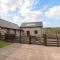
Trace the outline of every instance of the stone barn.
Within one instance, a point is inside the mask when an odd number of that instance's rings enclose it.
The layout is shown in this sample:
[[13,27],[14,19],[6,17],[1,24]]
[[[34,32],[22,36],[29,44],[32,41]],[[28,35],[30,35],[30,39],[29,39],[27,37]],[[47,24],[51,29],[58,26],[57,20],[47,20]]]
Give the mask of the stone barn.
[[[41,22],[28,22],[26,23],[22,23],[20,27],[20,28],[22,31],[21,32],[21,36],[25,36],[24,40],[25,38],[27,40],[26,36],[27,37],[32,36],[41,38],[43,33],[43,23]],[[36,38],[35,37],[35,39],[36,39]]]
[[27,36],[32,35],[33,36],[37,36],[41,37],[42,35],[43,27],[43,23],[41,22],[28,22],[26,23],[22,23],[20,27],[21,30],[23,30],[23,35]]
[[[16,24],[6,21],[2,19],[0,19],[0,36],[1,34],[0,38],[2,36],[5,36],[7,34],[12,35],[16,35],[14,36],[20,37],[20,27]],[[6,37],[4,37],[4,38],[5,38]]]

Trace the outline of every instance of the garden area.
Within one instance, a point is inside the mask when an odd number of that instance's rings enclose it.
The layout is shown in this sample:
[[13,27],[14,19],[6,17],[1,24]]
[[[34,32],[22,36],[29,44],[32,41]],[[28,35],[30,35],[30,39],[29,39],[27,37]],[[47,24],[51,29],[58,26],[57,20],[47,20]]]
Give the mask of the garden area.
[[6,47],[7,46],[13,43],[7,41],[1,40],[0,40],[0,48]]

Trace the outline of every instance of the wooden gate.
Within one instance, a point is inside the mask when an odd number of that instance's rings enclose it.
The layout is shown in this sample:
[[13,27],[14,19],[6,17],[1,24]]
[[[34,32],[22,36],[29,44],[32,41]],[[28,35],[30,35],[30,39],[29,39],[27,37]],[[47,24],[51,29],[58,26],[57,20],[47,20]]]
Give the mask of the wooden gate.
[[21,40],[20,41],[21,43],[25,43],[29,44],[29,37],[25,36],[21,36]]
[[42,45],[43,43],[43,39],[41,37],[31,36],[31,44],[35,44]]
[[60,39],[59,39],[57,34],[55,38],[48,37],[45,33],[43,36],[45,37],[43,37],[44,39],[44,45],[49,46],[58,46],[59,48],[60,44]]
[[48,34],[43,34],[43,37],[30,36],[21,36],[21,41],[20,39],[21,43],[34,44],[40,45],[51,46],[60,46],[60,40],[56,34],[56,38],[51,38],[50,36],[50,38],[46,35]]
[[32,44],[41,44],[39,45],[43,44],[43,39],[39,37],[33,36],[21,36],[21,43],[25,43]]

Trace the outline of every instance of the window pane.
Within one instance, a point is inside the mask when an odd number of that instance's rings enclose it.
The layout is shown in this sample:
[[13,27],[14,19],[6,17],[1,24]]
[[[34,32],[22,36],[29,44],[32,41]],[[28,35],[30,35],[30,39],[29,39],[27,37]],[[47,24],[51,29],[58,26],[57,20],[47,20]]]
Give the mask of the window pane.
[[36,35],[38,32],[37,30],[34,31]]

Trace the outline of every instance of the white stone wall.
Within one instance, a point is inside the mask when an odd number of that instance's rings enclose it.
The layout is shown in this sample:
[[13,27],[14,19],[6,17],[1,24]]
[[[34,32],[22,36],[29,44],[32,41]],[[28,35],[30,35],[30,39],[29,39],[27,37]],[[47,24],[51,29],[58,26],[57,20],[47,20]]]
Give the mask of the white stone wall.
[[[43,29],[39,27],[37,28],[22,28],[23,31],[24,29],[24,35],[27,35],[27,31],[30,31],[30,35],[35,36],[41,37],[43,33],[42,30]],[[38,32],[36,35],[34,31],[37,30]]]
[[20,36],[20,31],[18,30],[16,30],[16,36]]
[[11,29],[9,31],[10,34],[15,34],[15,30]]
[[6,29],[4,29],[0,28],[1,35],[5,35],[8,31],[9,34],[16,34],[17,37],[20,37],[20,30],[9,29],[9,31]]
[[[2,29],[1,27],[0,31],[2,35],[5,35],[7,33],[7,29]],[[12,29],[10,29],[9,32],[11,34],[15,34],[15,31]]]
[[0,29],[1,34],[4,35],[5,35],[5,34],[7,30],[5,29]]

